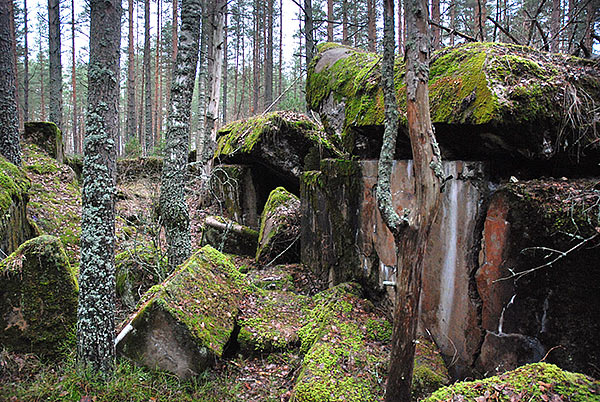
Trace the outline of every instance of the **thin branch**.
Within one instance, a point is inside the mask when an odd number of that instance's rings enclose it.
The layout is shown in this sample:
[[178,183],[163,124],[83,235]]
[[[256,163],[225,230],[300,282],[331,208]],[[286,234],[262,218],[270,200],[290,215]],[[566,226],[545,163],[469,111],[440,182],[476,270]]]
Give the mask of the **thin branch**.
[[477,39],[473,37],[456,30],[456,29],[449,28],[438,23],[430,19],[429,22],[432,25],[440,28],[444,30],[450,34],[453,34],[463,38],[471,42],[478,42],[478,40]]
[[527,270],[519,272],[515,272],[511,270],[511,275],[495,280],[494,283],[515,278],[513,279],[517,280],[526,275],[538,270],[552,265],[558,261],[584,245],[594,239],[598,237],[600,233],[597,233],[592,236],[583,240],[568,250],[563,252],[559,250],[551,249],[544,247],[532,247],[521,250],[523,251],[537,249],[551,251],[558,254],[558,256],[552,260],[548,262]]
[[292,88],[303,75],[302,74],[297,77],[294,80],[275,100],[267,107],[261,115],[265,115],[286,93]]
[[521,43],[506,29],[497,22],[493,17],[489,16],[485,17],[489,20],[502,32],[516,44],[521,46]]

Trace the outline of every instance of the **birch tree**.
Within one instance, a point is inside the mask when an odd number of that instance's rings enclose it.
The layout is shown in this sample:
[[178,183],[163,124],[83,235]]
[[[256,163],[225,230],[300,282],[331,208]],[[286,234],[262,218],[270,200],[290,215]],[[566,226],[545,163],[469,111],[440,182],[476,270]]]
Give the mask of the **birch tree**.
[[181,7],[181,26],[177,56],[171,84],[171,99],[167,121],[166,144],[163,170],[161,180],[161,187],[159,204],[161,216],[165,229],[168,246],[167,254],[170,267],[174,268],[185,261],[191,253],[191,243],[189,209],[185,199],[185,189],[189,144],[191,107],[194,83],[198,59],[202,5],[200,0],[182,0]]

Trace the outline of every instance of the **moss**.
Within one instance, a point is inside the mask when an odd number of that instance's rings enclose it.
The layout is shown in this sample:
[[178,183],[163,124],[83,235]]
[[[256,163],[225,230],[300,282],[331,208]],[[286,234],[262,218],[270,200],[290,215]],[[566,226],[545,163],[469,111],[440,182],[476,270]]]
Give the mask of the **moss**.
[[215,158],[222,156],[230,156],[237,153],[251,153],[255,148],[265,137],[281,131],[291,131],[292,135],[303,136],[313,141],[318,145],[329,149],[329,145],[322,135],[318,135],[319,127],[305,117],[286,114],[279,112],[274,112],[263,115],[255,116],[245,120],[236,121],[229,124],[219,130],[217,146],[214,154]]
[[35,145],[45,152],[46,154],[62,163],[63,155],[63,138],[61,130],[52,122],[26,122],[25,124],[24,139],[27,143]]
[[0,343],[18,352],[34,352],[44,356],[57,357],[62,350],[64,341],[74,329],[77,313],[77,295],[78,289],[75,274],[68,261],[60,240],[55,237],[46,235],[37,237],[26,242],[0,263],[0,286],[2,299],[0,303]]
[[[207,348],[213,355],[221,356],[233,330],[239,304],[242,297],[245,284],[244,275],[237,270],[228,257],[208,245],[199,250],[167,278],[162,284],[154,286],[144,295],[140,307],[131,323],[136,328],[141,328],[158,311],[165,313],[181,326],[195,344]],[[140,341],[134,337],[128,341],[125,350],[135,358],[139,352],[136,342]]]
[[438,390],[424,401],[429,402],[445,401],[451,398],[460,398],[464,400],[473,401],[484,396],[499,402],[508,402],[516,399],[531,401],[562,400],[576,402],[587,402],[600,401],[600,382],[583,375],[564,371],[555,365],[544,363],[536,363],[521,367],[498,376],[491,377],[487,379],[467,382],[460,382],[448,387]]
[[9,208],[13,203],[15,201],[23,201],[31,184],[30,180],[20,168],[7,161],[4,157],[0,156],[0,211],[2,219],[4,220]]
[[392,330],[392,326],[390,322],[384,319],[369,319],[366,324],[367,336],[371,339],[377,341],[384,342],[388,342],[391,340]]

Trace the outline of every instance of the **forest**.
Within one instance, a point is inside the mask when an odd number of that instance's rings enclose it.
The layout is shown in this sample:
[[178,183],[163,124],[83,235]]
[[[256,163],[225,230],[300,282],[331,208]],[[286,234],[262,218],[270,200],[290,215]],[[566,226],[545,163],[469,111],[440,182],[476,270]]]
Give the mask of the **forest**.
[[600,245],[600,0],[250,0],[47,0],[0,0],[0,343],[0,401],[449,401],[600,401],[599,277]]

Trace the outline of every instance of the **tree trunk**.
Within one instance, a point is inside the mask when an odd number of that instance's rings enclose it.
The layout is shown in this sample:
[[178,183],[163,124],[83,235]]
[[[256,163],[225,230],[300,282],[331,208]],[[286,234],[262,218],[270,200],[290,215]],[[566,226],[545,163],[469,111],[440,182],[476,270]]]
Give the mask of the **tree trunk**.
[[474,31],[477,33],[473,36],[482,41],[486,41],[485,24],[487,14],[486,7],[486,0],[477,0],[475,4],[475,27]]
[[15,18],[14,3],[12,0],[10,3],[10,23],[9,25],[11,37],[11,52],[13,65],[13,69],[15,78],[15,98],[17,105],[17,112],[18,126],[21,131],[24,127],[23,120],[22,109],[20,105],[19,83],[19,79],[17,57],[17,42],[16,37]]
[[48,0],[49,38],[49,98],[49,120],[55,123],[58,127],[62,129],[62,114],[63,110],[62,93],[62,77],[61,54],[60,19],[59,0]]
[[368,30],[368,48],[370,52],[376,52],[376,8],[373,0],[367,0],[367,8]]
[[116,162],[115,142],[118,126],[119,77],[121,10],[121,0],[91,0],[88,81],[88,111],[83,172],[81,238],[81,261],[79,279],[80,286],[77,331],[77,354],[80,364],[105,373],[111,372],[114,366],[115,352],[114,340],[115,330],[114,314],[115,308],[114,221],[114,205]]
[[450,0],[450,7],[449,5],[450,11],[450,27],[451,31],[450,36],[450,46],[454,46],[455,42],[455,36],[454,32],[455,26],[456,4],[455,0]]
[[[439,50],[441,43],[441,32],[439,26],[433,25],[432,28],[433,37],[433,41],[432,46],[433,50]],[[437,23],[441,23],[440,18],[440,0],[432,0],[432,13],[431,17],[433,21]]]
[[225,3],[224,8],[224,15],[223,38],[223,65],[222,74],[223,80],[222,109],[222,124],[226,124],[227,120],[228,96],[228,18],[227,3]]
[[260,88],[259,77],[259,28],[259,6],[260,2],[257,0],[255,0],[254,5],[254,24],[253,47],[253,72],[252,105],[251,114],[259,113],[259,97],[260,93],[259,86]]
[[313,17],[312,0],[304,0],[304,9],[305,17],[304,22],[305,40],[306,62],[306,67],[308,67],[314,56],[315,50],[314,30],[313,23]]
[[327,41],[329,42],[333,42],[333,21],[334,17],[333,12],[334,8],[333,7],[333,0],[327,0]]
[[77,124],[78,120],[77,111],[77,97],[76,74],[76,62],[75,33],[75,1],[73,0],[71,2],[71,24],[72,66],[71,84],[72,86],[72,128],[73,152],[76,154],[81,154],[81,149],[79,148],[80,142],[78,136]]
[[29,66],[29,60],[28,37],[28,15],[27,0],[24,0],[24,71],[23,84],[24,88],[23,93],[23,118],[24,122],[29,121],[29,89],[30,85]]
[[283,83],[282,73],[283,67],[282,68],[283,60],[283,50],[282,52],[283,46],[283,0],[279,0],[279,53],[278,76],[278,97],[281,96],[283,89],[282,87]]
[[181,28],[179,42],[179,47],[171,84],[171,100],[167,122],[166,142],[164,163],[161,180],[160,203],[160,212],[165,228],[168,250],[169,267],[173,268],[184,262],[191,253],[191,238],[190,233],[189,210],[185,197],[185,188],[190,137],[191,104],[199,52],[200,24],[202,13],[202,5],[200,0],[182,0],[181,9]]
[[201,20],[201,31],[199,52],[198,71],[198,91],[197,95],[198,105],[198,120],[196,134],[196,149],[198,158],[201,152],[203,136],[203,130],[205,126],[206,100],[206,95],[208,86],[207,82],[208,78],[206,74],[207,70],[207,59],[208,39],[210,31],[208,12],[206,12],[207,6],[207,0],[202,0],[201,3],[204,11]]
[[266,55],[264,65],[265,70],[264,77],[265,84],[264,101],[265,108],[269,107],[273,101],[273,0],[267,0],[266,21],[267,30],[266,35]]
[[561,0],[553,0],[552,4],[552,8],[550,24],[551,37],[550,48],[550,52],[558,52],[558,36],[561,23],[560,19],[561,11],[560,13]]
[[127,82],[127,104],[126,127],[126,142],[132,141],[136,136],[137,125],[136,116],[136,95],[135,64],[135,60],[134,56],[135,52],[134,43],[134,16],[133,12],[134,8],[134,0],[128,0],[128,7],[129,28],[128,35],[128,68],[127,73],[128,77]]
[[385,130],[379,165],[377,192],[378,207],[386,224],[393,234],[399,252],[397,261],[396,302],[389,373],[385,401],[410,401],[414,360],[415,342],[424,254],[431,226],[436,214],[440,200],[442,170],[440,153],[434,135],[429,112],[428,90],[429,52],[428,12],[426,0],[407,0],[405,5],[406,15],[407,42],[406,55],[407,117],[412,153],[414,162],[415,194],[417,210],[412,212],[406,210],[401,218],[393,209],[390,181],[397,132],[397,104],[395,93],[393,69],[394,63],[394,0],[385,0],[384,13],[384,53],[382,66],[385,112]]
[[397,32],[398,52],[403,55],[404,53],[404,48],[403,50],[404,42],[404,35],[403,22],[404,20],[403,15],[403,11],[402,0],[398,1],[397,16]]
[[153,121],[154,143],[158,145],[160,142],[160,100],[160,59],[161,37],[161,0],[157,0],[157,29],[156,42],[155,55],[154,84]]
[[348,6],[347,1],[349,0],[342,0],[342,44],[345,45],[349,45],[348,20]]
[[205,169],[206,178],[210,174],[211,164],[210,164],[216,143],[216,123],[218,115],[222,76],[223,58],[223,39],[224,17],[226,0],[208,0],[209,8],[208,23],[210,27],[210,32],[208,40],[208,50],[207,54],[208,62],[208,78],[207,83],[208,99],[206,111],[205,122],[201,152],[197,156],[198,160]]
[[172,6],[173,4],[172,13],[172,48],[171,59],[168,70],[167,81],[166,105],[170,105],[170,83],[172,80],[172,76],[175,66],[178,49],[178,0],[172,0]]
[[10,29],[11,10],[12,0],[0,0],[0,128],[0,152],[7,160],[16,165],[21,165],[21,156],[19,140],[18,114],[17,109],[18,107],[15,96],[16,90],[16,82],[12,54],[12,37]]
[[154,137],[153,135],[152,102],[152,88],[150,42],[150,0],[145,0],[144,17],[144,43],[143,58],[144,80],[144,101],[145,125],[143,147],[142,147],[144,156],[151,154],[154,145],[153,141]]

